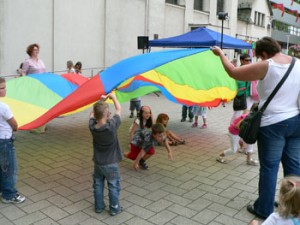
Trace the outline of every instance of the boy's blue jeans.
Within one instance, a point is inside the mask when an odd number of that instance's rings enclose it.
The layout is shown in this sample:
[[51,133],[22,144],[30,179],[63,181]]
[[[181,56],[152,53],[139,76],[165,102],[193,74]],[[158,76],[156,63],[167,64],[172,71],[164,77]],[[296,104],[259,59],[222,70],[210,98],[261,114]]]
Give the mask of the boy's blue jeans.
[[113,164],[106,165],[102,166],[98,165],[95,164],[94,168],[93,183],[94,192],[95,204],[95,209],[96,211],[100,211],[104,209],[105,208],[104,197],[104,193],[105,179],[107,180],[108,190],[109,200],[109,204],[110,212],[113,212],[118,213],[121,209],[119,202],[120,190],[120,179],[119,166],[117,162]]
[[7,200],[9,200],[16,196],[17,191],[15,187],[16,187],[17,173],[17,163],[16,154],[12,139],[0,139],[0,190],[2,193],[2,197]]
[[284,176],[292,175],[296,175],[300,176],[300,115],[288,119],[281,122],[260,128],[257,144],[258,144],[258,152],[260,164],[259,183],[259,196],[254,205],[255,210],[260,216],[267,217],[273,212],[276,189],[277,177],[280,161],[281,161],[283,168]]

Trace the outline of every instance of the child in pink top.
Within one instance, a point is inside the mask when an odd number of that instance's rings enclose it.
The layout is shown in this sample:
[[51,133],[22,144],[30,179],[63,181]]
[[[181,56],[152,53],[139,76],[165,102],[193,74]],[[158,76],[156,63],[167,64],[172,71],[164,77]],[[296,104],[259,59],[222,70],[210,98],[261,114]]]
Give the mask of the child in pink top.
[[[229,134],[228,132],[229,139],[230,137],[231,148],[224,151],[216,158],[217,161],[221,163],[226,163],[225,157],[229,155],[232,155],[236,153],[239,147],[239,142],[241,138],[238,136],[239,132],[239,128],[240,124],[244,118],[248,115],[248,112],[245,110],[242,115],[241,115],[234,120],[230,125],[228,128]],[[254,159],[250,158],[253,153],[253,145],[244,143],[246,146],[245,150],[246,158],[247,165],[251,165],[256,166],[258,165],[258,161]]]

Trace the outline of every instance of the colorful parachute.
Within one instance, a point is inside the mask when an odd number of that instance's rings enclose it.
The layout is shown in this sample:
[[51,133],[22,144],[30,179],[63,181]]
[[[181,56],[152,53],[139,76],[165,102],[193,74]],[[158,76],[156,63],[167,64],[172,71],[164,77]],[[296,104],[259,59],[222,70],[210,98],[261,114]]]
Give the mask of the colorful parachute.
[[210,50],[206,49],[182,49],[178,50],[174,50],[154,52],[136,56],[123,60],[88,80],[73,80],[73,75],[62,76],[51,74],[37,74],[7,81],[7,97],[3,100],[10,105],[19,124],[19,128],[24,130],[36,128],[46,123],[52,119],[60,115],[76,111],[98,100],[102,94],[106,94],[114,90],[118,98],[121,102],[126,102],[132,98],[156,91],[160,91],[170,100],[174,102],[187,105],[218,106],[222,101],[227,102],[235,97],[237,88],[235,80],[231,79],[224,70],[219,57],[214,56]]

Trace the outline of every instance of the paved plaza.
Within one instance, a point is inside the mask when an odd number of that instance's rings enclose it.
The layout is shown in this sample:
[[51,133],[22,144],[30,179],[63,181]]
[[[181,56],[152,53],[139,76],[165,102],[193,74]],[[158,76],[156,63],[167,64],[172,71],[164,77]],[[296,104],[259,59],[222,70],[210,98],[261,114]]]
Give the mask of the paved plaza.
[[[92,140],[88,128],[89,109],[76,114],[61,118],[57,118],[47,124],[47,134],[40,135],[32,134],[27,131],[18,131],[15,144],[17,152],[19,169],[18,186],[19,192],[27,197],[26,201],[21,204],[8,204],[0,203],[0,225],[30,225],[47,225],[54,224],[71,225],[75,224],[86,225],[115,225],[119,224],[132,225],[203,225],[247,225],[254,217],[246,211],[246,205],[256,199],[259,167],[250,166],[246,165],[246,156],[240,153],[230,157],[227,164],[216,163],[216,156],[223,150],[229,148],[229,141],[226,134],[232,111],[232,105],[220,106],[207,111],[208,121],[208,129],[191,128],[192,123],[186,122],[180,122],[181,116],[181,106],[165,99],[162,95],[158,96],[152,94],[142,97],[142,104],[151,106],[154,117],[162,112],[170,115],[169,129],[182,136],[186,141],[186,145],[173,146],[174,161],[168,161],[166,150],[162,147],[156,147],[156,155],[148,161],[149,171],[134,171],[132,161],[125,159],[120,163],[121,173],[121,204],[124,212],[113,217],[109,215],[107,210],[100,214],[94,212],[92,181],[93,164],[92,159]],[[123,151],[127,151],[129,144],[129,128],[133,120],[129,118],[129,103],[123,103],[122,124],[119,130],[119,137]],[[105,191],[106,201],[108,206],[107,191]],[[256,153],[253,158],[258,158]],[[203,120],[199,119],[200,125]]]

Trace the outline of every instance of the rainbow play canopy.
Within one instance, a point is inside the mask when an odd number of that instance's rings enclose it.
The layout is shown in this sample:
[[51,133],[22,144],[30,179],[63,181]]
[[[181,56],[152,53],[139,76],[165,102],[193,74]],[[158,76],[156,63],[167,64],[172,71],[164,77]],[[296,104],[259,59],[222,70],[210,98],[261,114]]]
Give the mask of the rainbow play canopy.
[[7,97],[3,100],[10,105],[21,129],[32,129],[41,126],[57,116],[77,110],[98,100],[102,94],[106,94],[114,90],[118,98],[121,102],[127,101],[134,97],[141,96],[148,93],[156,91],[160,91],[170,100],[177,103],[187,105],[218,106],[222,101],[227,102],[235,97],[237,88],[235,80],[229,77],[222,66],[220,59],[207,49],[181,49],[175,50],[153,52],[129,58],[121,61],[110,67],[96,76],[85,82],[75,82],[68,76],[61,76],[53,74],[39,74],[31,75],[27,77],[14,79],[7,82]]

